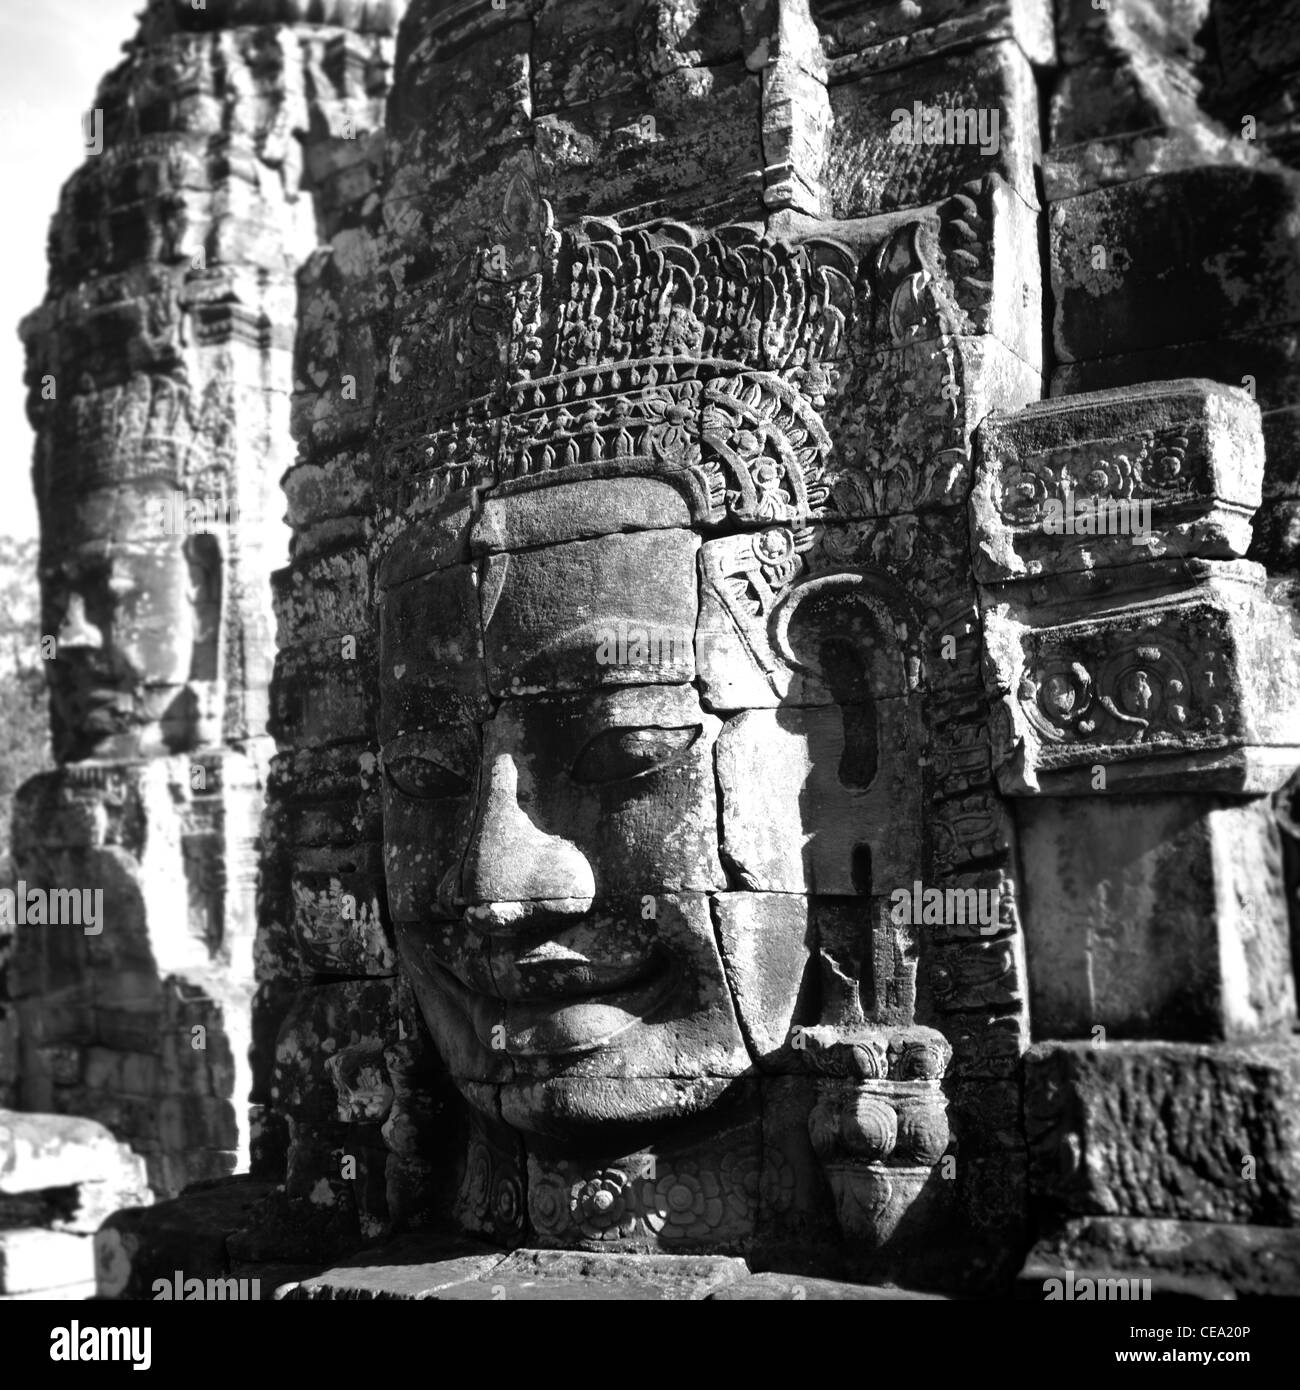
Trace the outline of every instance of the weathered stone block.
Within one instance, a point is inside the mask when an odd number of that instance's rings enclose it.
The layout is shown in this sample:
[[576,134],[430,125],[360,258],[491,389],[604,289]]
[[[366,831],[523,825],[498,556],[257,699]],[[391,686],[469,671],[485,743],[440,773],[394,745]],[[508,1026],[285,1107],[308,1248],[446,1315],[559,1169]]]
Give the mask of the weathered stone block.
[[773,893],[724,893],[713,898],[720,953],[748,1045],[761,1066],[770,1057],[788,1046],[792,1027],[819,1021],[814,1006],[818,982],[815,962],[816,934],[807,897]]
[[319,552],[272,575],[272,585],[276,614],[276,641],[279,646],[362,632],[369,628],[371,620],[367,599],[366,555],[358,546],[330,552]]
[[1043,0],[982,0],[974,5],[965,0],[931,0],[905,7],[882,0],[812,0],[811,7],[833,78],[879,68],[896,68],[943,51],[1006,38],[1014,39],[1032,63],[1051,64],[1055,51],[1052,8]]
[[375,640],[372,634],[361,632],[306,643],[281,651],[271,692],[272,714],[267,726],[279,744],[316,747],[367,736],[375,727],[377,698],[373,683],[362,674],[375,664]]
[[363,843],[356,846],[300,851],[290,885],[293,901],[293,923],[301,964],[306,974],[389,975],[396,973],[396,956],[388,934],[381,846]]
[[954,796],[934,803],[928,810],[929,833],[935,871],[940,874],[957,872],[982,862],[1004,860],[1011,850],[1014,832],[1008,806],[1000,795],[989,790]]
[[1055,397],[1128,386],[1135,383],[1189,377],[1209,378],[1230,387],[1243,387],[1260,407],[1266,459],[1263,481],[1263,499],[1300,497],[1300,369],[1300,330],[1286,325],[1270,325],[1261,331],[1223,335],[1207,341],[1174,344],[1092,361],[1062,363],[1053,374],[1050,393]]
[[1215,166],[1158,175],[1056,202],[1049,213],[1052,285],[1056,301],[1054,335],[1058,358],[1067,362],[1213,338],[1300,319],[1300,277],[1292,253],[1292,228],[1298,187],[1292,174]]
[[1264,459],[1257,406],[1243,392],[1227,390],[1208,381],[1182,381],[1107,393],[1063,397],[985,419],[978,431],[978,462],[971,504],[976,577],[983,583],[1134,563],[1163,556],[1193,554],[1228,557],[1244,554],[1250,542],[1249,518],[1259,501]]
[[884,517],[960,506],[969,492],[971,475],[970,441],[977,422],[992,410],[1016,409],[1040,398],[1041,378],[1025,361],[990,337],[962,337],[946,342],[925,341],[860,360],[842,373],[836,394],[829,399],[823,417],[835,443],[828,472],[834,514],[847,518]]
[[871,894],[886,883],[909,881],[921,828],[920,789],[915,772],[921,737],[921,711],[914,698],[816,709],[749,710],[729,719],[718,739],[717,766],[721,797],[722,856],[736,885],[752,890],[787,893]]
[[90,1182],[111,1183],[137,1171],[138,1166],[130,1150],[116,1140],[108,1129],[92,1120],[74,1116],[23,1114],[8,1111],[0,1112],[0,1193],[10,1194],[73,1186]]
[[387,743],[400,735],[440,725],[463,726],[485,717],[490,707],[479,616],[480,597],[478,577],[470,566],[460,565],[409,582],[387,593],[379,615],[381,663],[377,680],[381,705],[380,735]]
[[537,176],[541,192],[564,222],[581,215],[632,213],[638,218],[710,214],[722,204],[730,213],[753,216],[759,213],[764,155],[761,141],[761,79],[740,62],[718,67],[678,69],[642,87],[542,115],[534,123]]
[[[749,1065],[719,956],[707,897],[699,894],[660,894],[648,907],[636,902],[595,909],[566,931],[552,927],[555,939],[525,950],[518,941],[484,942],[477,949],[493,953],[491,966],[474,958],[475,943],[459,928],[449,943],[436,932],[399,922],[398,943],[440,1052],[459,1081],[515,1079],[501,1094],[507,1117],[542,1132],[566,1113],[565,1086],[594,1094],[604,1088],[610,1105],[621,1106],[620,1090],[636,1078],[735,1076]],[[555,1075],[564,1079],[551,1086],[538,1084]],[[658,1080],[646,1082],[641,1089],[656,1090]]]
[[1219,802],[1176,795],[1133,797],[1101,791],[1088,798],[1042,798],[1017,804],[1025,882],[1025,924],[1034,1026],[1039,1036],[1087,1037],[1100,1027],[1103,1036],[1187,1039],[1254,1036],[1287,1025],[1295,1011],[1278,834],[1263,802]]
[[[690,681],[694,675],[694,634],[697,606],[695,567],[699,538],[685,529],[609,536],[530,551],[487,556],[482,575],[483,632],[491,690],[498,695],[591,689],[598,686]],[[610,606],[593,613],[588,599],[594,594],[624,597],[624,612]]]
[[1225,120],[1226,129],[1211,118],[1208,108],[1216,105],[1218,67],[1205,62],[1206,12],[1195,4],[1173,3],[1154,6],[1123,0],[1109,0],[1103,8],[1084,0],[1069,0],[1058,21],[1062,53],[1068,65],[1055,85],[1051,103],[1051,149],[1043,164],[1050,202],[1101,186],[1196,165],[1252,163],[1256,149],[1233,120]]
[[688,500],[671,480],[636,477],[591,478],[580,488],[557,489],[549,488],[509,495],[488,495],[473,525],[469,543],[475,554],[517,551],[624,532],[665,530],[692,524]]
[[945,196],[966,182],[997,173],[1031,209],[1038,206],[1033,170],[1039,158],[1039,137],[1034,79],[1028,61],[1014,43],[1003,42],[932,58],[830,88],[832,122],[827,163],[833,216],[848,219],[925,204]]
[[1083,1279],[1093,1279],[1091,1298],[1132,1298],[1229,1300],[1275,1298],[1294,1299],[1300,1286],[1300,1232],[1293,1228],[1193,1220],[1093,1216],[1070,1219],[1060,1231],[1037,1242],[1017,1280],[1016,1296],[1041,1300],[1053,1291],[1047,1281],[1059,1280],[1054,1296],[1065,1299],[1072,1280],[1074,1301],[1084,1296]]
[[543,5],[534,23],[532,41],[534,99],[538,113],[576,106],[600,99],[643,92],[642,75],[637,58],[637,26],[643,6],[635,0],[613,0],[613,4],[595,0],[578,0],[574,3]]
[[1295,1225],[1300,1219],[1300,1168],[1297,1164],[1297,1086],[1300,1082],[1300,1056],[1292,1042],[1228,1048],[1162,1043],[1109,1043],[1099,1046],[1081,1043],[1039,1043],[1026,1054],[1026,1126],[1031,1148],[1031,1183],[1035,1196],[1063,1214]]
[[272,1184],[238,1176],[214,1185],[206,1190],[147,1208],[120,1211],[110,1216],[93,1239],[94,1262],[99,1298],[151,1300],[154,1281],[162,1277],[170,1284],[177,1269],[187,1277],[225,1276],[230,1269],[225,1240],[253,1214],[258,1204],[274,1190]]
[[1284,780],[1300,745],[1300,708],[1295,700],[1294,618],[1263,592],[1260,569],[1245,561],[1201,567],[1179,590],[1054,626],[1031,627],[1005,603],[985,613],[986,681],[996,703],[994,756],[1000,787],[1008,794],[1088,794],[1122,785],[1128,790],[1183,790],[1190,770],[1201,788],[1229,791],[1272,791]]
[[[372,1299],[474,1301],[566,1301],[575,1299],[603,1301],[701,1299],[748,1273],[744,1260],[719,1256],[593,1254],[558,1251],[522,1250],[508,1256],[475,1255],[467,1247],[451,1245],[440,1249],[427,1240],[422,1250],[409,1240],[370,1258],[328,1271],[314,1279],[282,1287],[276,1297],[297,1301]],[[421,1253],[425,1259],[417,1264],[411,1257]]]
[[477,1246],[425,1236],[404,1236],[385,1245],[380,1251],[359,1255],[347,1263],[304,1280],[284,1283],[277,1287],[274,1297],[291,1301],[397,1300],[437,1298],[447,1288],[492,1272],[508,1258],[505,1252],[484,1252]]
[[339,1098],[326,1064],[341,1048],[362,1046],[379,1051],[396,1037],[393,982],[384,979],[346,980],[302,990],[281,1028],[276,1047],[276,1062],[271,1094],[279,1111],[298,1120],[334,1121]]

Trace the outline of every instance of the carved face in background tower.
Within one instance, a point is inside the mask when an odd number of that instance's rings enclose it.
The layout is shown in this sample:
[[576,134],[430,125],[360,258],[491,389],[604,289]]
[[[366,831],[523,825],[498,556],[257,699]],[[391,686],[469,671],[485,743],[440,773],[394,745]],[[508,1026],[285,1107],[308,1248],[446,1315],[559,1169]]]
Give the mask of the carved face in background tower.
[[216,676],[221,600],[221,556],[213,537],[167,536],[86,547],[53,568],[45,580],[46,630],[57,638],[57,659],[48,662],[54,751],[62,762],[91,757],[126,757],[191,748],[215,731],[205,728],[210,691]]

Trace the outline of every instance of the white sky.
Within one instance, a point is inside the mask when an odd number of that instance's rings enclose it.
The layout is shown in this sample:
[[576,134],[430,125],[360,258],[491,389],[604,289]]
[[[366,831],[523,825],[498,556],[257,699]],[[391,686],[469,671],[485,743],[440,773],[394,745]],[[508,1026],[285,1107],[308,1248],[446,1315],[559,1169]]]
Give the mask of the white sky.
[[46,236],[62,184],[84,158],[82,118],[91,107],[99,79],[121,60],[121,46],[134,32],[143,0],[0,0],[0,184],[7,204],[0,218],[0,447],[0,532],[20,537],[36,536],[37,524],[30,475],[33,436],[25,416],[24,365],[16,324],[43,299],[46,276]]

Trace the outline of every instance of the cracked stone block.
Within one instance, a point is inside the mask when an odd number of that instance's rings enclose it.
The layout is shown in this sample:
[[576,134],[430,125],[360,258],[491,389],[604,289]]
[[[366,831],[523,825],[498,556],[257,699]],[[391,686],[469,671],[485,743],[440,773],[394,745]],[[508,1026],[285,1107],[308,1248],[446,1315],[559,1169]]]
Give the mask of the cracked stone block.
[[519,551],[576,540],[585,540],[619,532],[652,531],[691,526],[688,498],[668,481],[641,477],[592,478],[581,489],[546,489],[509,496],[488,496],[474,522],[469,541],[474,554]]

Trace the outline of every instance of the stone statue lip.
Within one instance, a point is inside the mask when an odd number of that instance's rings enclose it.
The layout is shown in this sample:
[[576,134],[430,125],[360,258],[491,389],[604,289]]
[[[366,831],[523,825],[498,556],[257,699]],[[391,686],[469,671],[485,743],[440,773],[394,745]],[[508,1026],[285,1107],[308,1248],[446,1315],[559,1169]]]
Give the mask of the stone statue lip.
[[465,952],[429,950],[429,958],[470,993],[512,1004],[544,1004],[596,999],[639,988],[664,974],[670,963],[666,952],[655,945],[635,953],[600,950],[600,942],[592,941],[590,924],[583,923],[537,937],[532,942],[497,945],[490,941]]
[[658,952],[643,980],[631,987],[533,1000],[492,998],[464,986],[454,973],[429,954],[425,956],[426,979],[470,1024],[482,1048],[501,1047],[494,1032],[504,1022],[506,1049],[512,1058],[569,1056],[599,1050],[620,1034],[650,1020],[654,1012],[667,1001],[680,981],[680,973],[669,956]]

